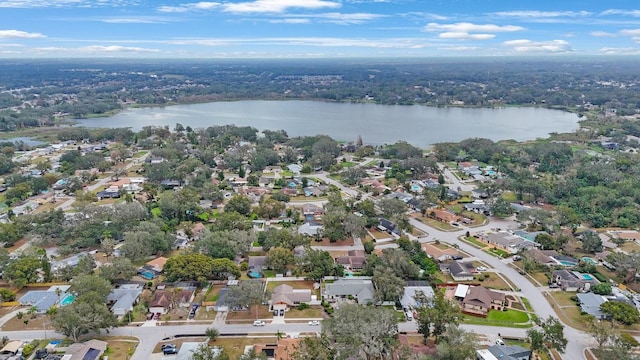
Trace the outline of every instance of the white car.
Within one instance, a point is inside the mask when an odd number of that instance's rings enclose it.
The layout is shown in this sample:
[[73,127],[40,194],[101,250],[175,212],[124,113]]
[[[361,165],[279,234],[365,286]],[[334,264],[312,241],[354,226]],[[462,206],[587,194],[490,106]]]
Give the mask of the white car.
[[498,339],[495,341],[496,345],[504,346],[505,344],[503,340],[502,339]]
[[318,326],[320,325],[320,321],[314,320],[313,321],[309,321],[308,324],[311,326]]
[[266,323],[263,321],[257,320],[253,322],[253,326],[265,326]]
[[481,272],[486,271],[487,271],[487,268],[483,266],[480,266],[476,268],[476,270]]

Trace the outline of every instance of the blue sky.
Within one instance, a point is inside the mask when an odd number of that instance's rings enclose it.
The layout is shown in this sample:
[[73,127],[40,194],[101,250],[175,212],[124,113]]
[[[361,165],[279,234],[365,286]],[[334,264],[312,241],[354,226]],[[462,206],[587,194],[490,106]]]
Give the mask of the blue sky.
[[593,55],[640,55],[640,0],[389,0],[223,0],[192,2],[181,0],[0,0],[0,58],[100,57],[145,58],[315,58],[374,57],[490,56]]

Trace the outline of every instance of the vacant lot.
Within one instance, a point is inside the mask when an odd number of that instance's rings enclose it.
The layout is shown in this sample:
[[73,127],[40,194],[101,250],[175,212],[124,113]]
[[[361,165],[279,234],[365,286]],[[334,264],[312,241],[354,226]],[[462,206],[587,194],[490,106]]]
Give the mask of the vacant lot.
[[107,342],[107,349],[104,355],[113,360],[126,360],[130,359],[134,352],[138,344],[138,340],[132,337],[116,338],[109,338],[101,339]]

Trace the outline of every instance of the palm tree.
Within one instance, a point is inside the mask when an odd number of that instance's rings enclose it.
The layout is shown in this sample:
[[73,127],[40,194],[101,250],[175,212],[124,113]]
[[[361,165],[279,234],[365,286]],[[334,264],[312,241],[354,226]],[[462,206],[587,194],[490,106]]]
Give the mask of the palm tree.
[[32,306],[27,310],[27,314],[31,316],[32,319],[36,317],[37,309],[37,307],[36,306]]

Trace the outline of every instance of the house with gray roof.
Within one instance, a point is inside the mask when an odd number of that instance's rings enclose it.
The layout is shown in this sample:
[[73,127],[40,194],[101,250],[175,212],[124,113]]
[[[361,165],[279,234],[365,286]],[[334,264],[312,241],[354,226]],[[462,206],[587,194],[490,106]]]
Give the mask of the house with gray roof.
[[277,309],[281,308],[285,308],[297,305],[301,303],[308,303],[312,300],[311,289],[295,289],[289,285],[285,284],[282,284],[274,288],[272,296],[271,305],[273,309],[276,309],[277,305],[282,305]]
[[128,312],[133,311],[133,307],[137,302],[138,298],[142,292],[143,289],[141,285],[137,284],[125,284],[117,288],[112,290],[107,297],[107,304],[110,308],[113,314],[117,316],[124,316]]
[[399,300],[403,308],[411,309],[420,308],[423,304],[419,303],[415,298],[417,294],[423,295],[427,299],[433,298],[434,294],[433,288],[425,281],[409,281],[407,285],[404,288],[403,297]]
[[513,346],[507,345],[493,345],[486,349],[476,350],[477,360],[530,360],[532,356],[532,351],[517,345]]
[[373,283],[370,278],[343,278],[337,280],[332,283],[326,283],[324,291],[324,295],[326,299],[335,301],[342,299],[352,298],[357,301],[357,303],[362,304],[375,303]]
[[591,315],[595,318],[600,320],[609,318],[609,316],[603,312],[600,308],[602,304],[608,301],[604,296],[596,294],[590,292],[588,293],[578,293],[577,295],[581,312]]
[[556,270],[552,272],[551,282],[558,284],[562,290],[572,292],[581,290],[585,288],[587,281],[579,276],[574,272],[567,270],[561,269],[563,270]]
[[61,299],[65,295],[58,296],[54,291],[42,290],[34,290],[28,292],[19,299],[20,305],[25,306],[35,306],[36,310],[36,313],[41,314],[45,313]]
[[473,281],[474,277],[469,268],[463,263],[459,261],[454,261],[449,264],[448,269],[449,273],[454,281]]

